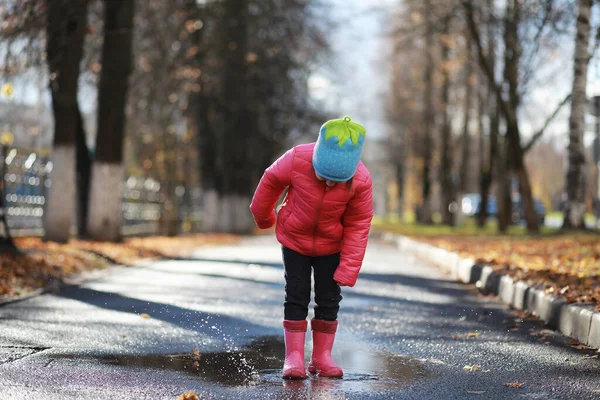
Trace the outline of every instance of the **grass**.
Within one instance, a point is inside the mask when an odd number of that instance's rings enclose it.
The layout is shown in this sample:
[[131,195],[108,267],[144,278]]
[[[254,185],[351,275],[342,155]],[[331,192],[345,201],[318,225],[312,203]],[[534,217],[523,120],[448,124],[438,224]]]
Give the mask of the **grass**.
[[[492,237],[497,236],[522,237],[528,236],[525,226],[510,226],[506,235],[501,235],[498,230],[496,221],[490,220],[484,228],[480,228],[474,219],[466,219],[464,224],[454,227],[439,224],[427,225],[419,224],[379,217],[375,217],[373,221],[372,228],[374,232],[386,232],[401,235],[415,237],[464,236],[488,236]],[[545,227],[541,227],[540,236],[547,236],[555,234],[559,231],[554,228]]]

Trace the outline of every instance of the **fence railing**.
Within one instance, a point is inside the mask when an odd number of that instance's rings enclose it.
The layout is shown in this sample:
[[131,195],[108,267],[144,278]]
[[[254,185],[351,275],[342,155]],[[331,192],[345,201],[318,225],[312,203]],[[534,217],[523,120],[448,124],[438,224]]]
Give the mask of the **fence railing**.
[[[40,236],[44,234],[43,217],[46,210],[47,192],[52,183],[50,177],[53,166],[48,156],[24,149],[12,149],[8,150],[0,160],[4,165],[4,176],[5,188],[3,192],[7,222],[13,236]],[[148,177],[130,176],[123,183],[121,192],[122,202],[122,232],[124,236],[143,235],[155,235],[160,233],[160,224],[164,202],[166,197],[163,185],[156,180]],[[199,231],[202,217],[202,193],[200,189],[176,186],[174,196],[178,212],[179,231],[186,233]]]

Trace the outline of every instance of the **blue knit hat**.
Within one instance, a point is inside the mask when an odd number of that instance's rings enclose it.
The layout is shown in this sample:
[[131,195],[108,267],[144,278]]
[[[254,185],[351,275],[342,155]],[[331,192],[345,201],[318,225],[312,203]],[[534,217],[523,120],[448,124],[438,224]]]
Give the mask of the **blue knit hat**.
[[342,119],[336,119],[328,121],[322,126],[314,149],[313,158],[313,166],[318,175],[326,179],[334,181],[343,182],[352,178],[356,172],[361,156],[366,131],[364,127],[352,121],[350,117],[347,116]]

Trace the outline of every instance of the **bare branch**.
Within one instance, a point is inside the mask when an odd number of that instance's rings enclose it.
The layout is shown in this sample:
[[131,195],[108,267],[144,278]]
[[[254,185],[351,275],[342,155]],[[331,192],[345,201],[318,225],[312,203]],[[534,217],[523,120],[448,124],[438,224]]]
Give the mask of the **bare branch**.
[[496,82],[492,67],[490,64],[489,59],[485,54],[481,39],[480,33],[474,17],[474,10],[471,0],[463,0],[462,5],[465,10],[467,23],[473,39],[476,45],[479,63],[485,73],[492,88],[496,96],[499,105],[504,115],[509,119],[514,121],[515,117],[513,112],[505,100],[502,95],[502,87]]
[[537,131],[523,148],[524,155],[526,154],[544,134],[546,129],[558,114],[564,106],[566,104],[570,101],[572,95],[568,94],[561,103],[559,103],[554,111],[546,120],[542,127]]

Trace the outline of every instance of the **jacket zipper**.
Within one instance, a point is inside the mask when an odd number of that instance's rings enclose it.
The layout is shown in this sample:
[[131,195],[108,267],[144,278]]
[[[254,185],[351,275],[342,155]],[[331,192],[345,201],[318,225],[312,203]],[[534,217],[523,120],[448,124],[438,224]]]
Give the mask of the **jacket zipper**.
[[321,209],[324,202],[324,198],[328,188],[327,185],[325,185],[322,197],[321,198],[317,211],[317,216],[314,227],[313,238],[313,248],[312,252],[313,256],[316,256],[316,236],[318,227],[318,223],[320,218]]

